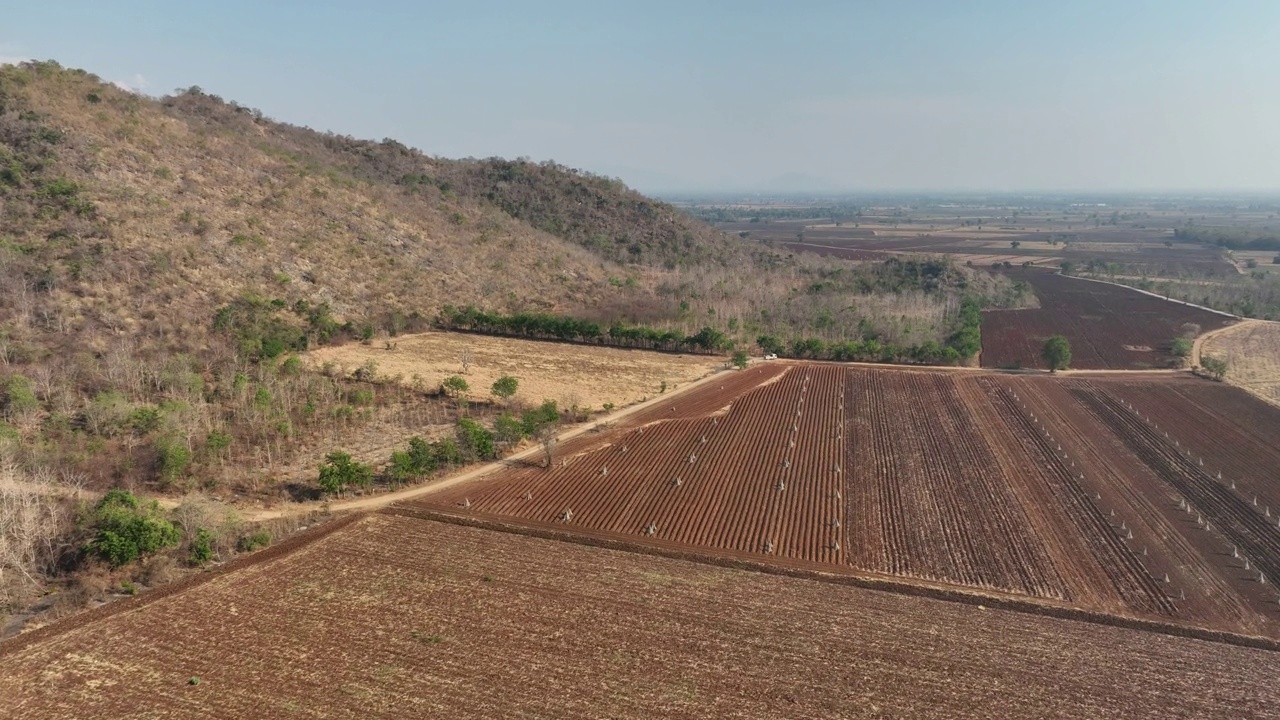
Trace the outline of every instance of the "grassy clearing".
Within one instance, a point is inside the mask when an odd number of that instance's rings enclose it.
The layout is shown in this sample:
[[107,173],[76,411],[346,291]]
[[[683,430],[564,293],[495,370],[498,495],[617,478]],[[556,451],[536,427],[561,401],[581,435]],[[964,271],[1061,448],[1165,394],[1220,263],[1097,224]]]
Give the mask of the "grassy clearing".
[[1260,321],[1241,324],[1214,335],[1204,342],[1203,355],[1226,360],[1228,367],[1226,381],[1238,386],[1271,403],[1280,405],[1280,323]]
[[[520,380],[514,402],[530,405],[552,398],[563,408],[601,408],[608,402],[620,408],[703,376],[724,365],[723,358],[552,343],[444,332],[431,332],[400,337],[379,345],[352,344],[318,349],[304,355],[314,367],[321,368],[328,364],[348,372],[373,361],[377,374],[411,386],[419,382],[425,389],[436,389],[448,376],[461,375],[471,388],[467,396],[474,400],[494,400],[489,388],[499,377],[512,376]],[[470,361],[464,374],[463,356],[470,353]]]

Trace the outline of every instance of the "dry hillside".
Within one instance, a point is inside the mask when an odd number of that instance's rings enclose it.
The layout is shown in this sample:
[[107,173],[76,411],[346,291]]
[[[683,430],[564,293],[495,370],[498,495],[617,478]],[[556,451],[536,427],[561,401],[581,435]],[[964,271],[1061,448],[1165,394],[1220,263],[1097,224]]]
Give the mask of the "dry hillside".
[[[707,225],[609,179],[546,162],[438,159],[391,140],[367,141],[281,123],[193,87],[161,99],[128,93],[84,71],[40,61],[0,68],[0,459],[18,474],[101,489],[116,487],[175,493],[200,489],[232,499],[281,500],[318,495],[316,469],[327,454],[342,449],[379,469],[415,434],[438,439],[460,432],[466,419],[493,429],[543,400],[528,396],[525,408],[487,404],[485,386],[469,406],[442,397],[440,376],[406,387],[362,366],[356,373],[315,373],[291,356],[304,349],[359,340],[384,350],[402,333],[429,329],[447,306],[503,313],[553,314],[687,338],[707,327],[726,338],[703,348],[751,348],[765,334],[809,357],[843,342],[845,356],[927,361],[958,336],[974,305],[1020,303],[1019,291],[1006,280],[939,260],[912,259],[866,264],[781,253]],[[42,554],[41,569],[76,565],[51,551]],[[526,376],[525,393],[540,386]],[[464,452],[449,463],[475,460]]]

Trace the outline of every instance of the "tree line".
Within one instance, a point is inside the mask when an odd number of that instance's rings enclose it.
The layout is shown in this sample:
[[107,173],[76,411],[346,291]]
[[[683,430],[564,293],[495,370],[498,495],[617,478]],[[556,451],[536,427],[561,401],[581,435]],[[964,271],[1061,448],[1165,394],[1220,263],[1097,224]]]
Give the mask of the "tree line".
[[615,322],[607,327],[596,322],[546,313],[521,312],[507,315],[479,310],[473,306],[457,307],[445,304],[437,320],[437,326],[443,329],[468,331],[486,334],[541,340],[552,340],[673,352],[715,353],[730,349],[732,344],[721,331],[705,326],[697,332],[688,336],[672,331],[664,331],[641,325],[631,325]]
[[974,297],[967,297],[962,300],[956,328],[943,344],[932,340],[912,345],[902,345],[883,342],[876,338],[830,342],[815,338],[798,338],[787,341],[774,336],[764,335],[758,337],[755,342],[762,352],[790,358],[885,363],[956,365],[972,360],[981,349],[981,305]]

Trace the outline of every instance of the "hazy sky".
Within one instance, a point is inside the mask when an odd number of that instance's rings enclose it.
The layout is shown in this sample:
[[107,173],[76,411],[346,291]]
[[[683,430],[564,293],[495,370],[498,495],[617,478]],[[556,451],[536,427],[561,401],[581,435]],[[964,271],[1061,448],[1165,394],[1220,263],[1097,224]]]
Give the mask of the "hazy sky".
[[548,158],[624,179],[645,191],[739,189],[1134,190],[1183,189],[1280,190],[1280,0],[1059,0],[985,0],[848,2],[593,0],[589,2],[223,1],[5,2],[0,3],[0,60],[50,58],[158,96],[194,84],[285,121],[362,137],[393,137],[435,155]]

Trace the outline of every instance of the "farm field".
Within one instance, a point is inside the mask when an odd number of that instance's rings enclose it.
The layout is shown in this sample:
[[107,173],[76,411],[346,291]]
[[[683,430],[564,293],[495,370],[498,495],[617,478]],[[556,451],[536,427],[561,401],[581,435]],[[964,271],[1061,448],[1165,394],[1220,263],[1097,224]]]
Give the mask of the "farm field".
[[1242,388],[1273,404],[1280,405],[1280,323],[1261,321],[1246,322],[1205,339],[1202,349],[1203,354],[1225,360],[1229,369],[1225,381]]
[[[811,363],[771,363],[730,375],[729,384],[699,387],[675,409],[660,404],[601,435],[579,437],[558,452],[553,468],[523,466],[412,501],[406,506],[512,519],[524,525],[833,572],[892,578],[1044,604],[1280,638],[1278,595],[1258,572],[1280,576],[1280,494],[1264,486],[1280,457],[1266,439],[1280,432],[1280,412],[1231,387],[1189,377],[1155,374],[1093,379],[995,374],[981,371],[894,370]],[[1155,427],[1148,418],[1181,417],[1176,428]],[[1183,458],[1188,448],[1203,446],[1203,465]]]
[[1183,242],[1167,243],[1172,240],[1172,225],[1155,224],[1149,227],[1093,227],[1043,218],[1022,217],[1018,223],[980,226],[962,223],[959,217],[925,216],[903,224],[889,217],[867,217],[860,225],[848,220],[838,226],[824,218],[722,223],[717,226],[728,232],[746,232],[749,238],[780,245],[792,251],[832,255],[853,260],[874,260],[890,254],[947,254],[962,263],[968,261],[980,266],[1006,260],[1017,266],[1025,262],[1056,268],[1065,260],[1082,265],[1092,262],[1117,264],[1154,277],[1177,277],[1187,274],[1223,277],[1239,273],[1217,248]]
[[1274,678],[1280,663],[1275,652],[701,564],[380,513],[355,519],[330,533],[201,582],[109,606],[0,645],[0,691],[9,718],[204,716],[211,717],[556,717],[560,718],[745,717],[829,718],[837,717],[990,718],[1063,716],[1100,718],[1273,717],[1280,698]]
[[621,407],[660,393],[664,381],[668,389],[704,376],[723,366],[724,358],[577,345],[449,332],[429,332],[398,337],[392,340],[393,348],[355,343],[312,350],[303,357],[316,368],[332,362],[350,372],[373,360],[378,376],[398,377],[409,385],[417,375],[428,389],[437,388],[447,376],[464,374],[460,358],[466,350],[473,356],[465,378],[471,387],[471,398],[490,398],[489,389],[494,381],[507,374],[520,380],[516,400],[535,405],[545,399],[556,400],[562,408],[579,407],[597,409],[609,402]]
[[1145,369],[1169,367],[1173,359],[1167,352],[1170,341],[1181,334],[1183,325],[1191,322],[1206,332],[1235,322],[1226,316],[1108,284],[1067,277],[1046,271],[1017,269],[1007,273],[1012,279],[1030,282],[1040,301],[1040,307],[1034,309],[985,311],[983,317],[981,363],[986,368],[1046,368],[1040,354],[1044,341],[1054,334],[1064,335],[1072,345],[1072,369]]

